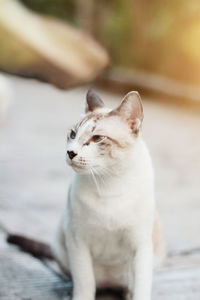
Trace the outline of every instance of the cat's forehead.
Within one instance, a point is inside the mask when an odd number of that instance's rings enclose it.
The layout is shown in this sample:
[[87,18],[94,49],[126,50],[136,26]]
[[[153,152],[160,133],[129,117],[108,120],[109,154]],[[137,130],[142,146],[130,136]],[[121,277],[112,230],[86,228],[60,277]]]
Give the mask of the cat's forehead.
[[77,133],[77,137],[80,138],[87,137],[88,135],[95,134],[105,135],[115,137],[116,139],[123,135],[123,137],[126,132],[128,133],[127,126],[124,122],[122,122],[118,116],[113,116],[108,113],[112,110],[108,109],[106,110],[88,114],[83,117],[80,122],[77,123],[75,129]]
[[81,131],[86,131],[84,130],[90,131],[94,131],[96,127],[98,127],[103,123],[100,121],[104,121],[108,118],[108,114],[111,110],[108,108],[100,109],[97,111],[89,113],[83,116],[79,122],[75,125],[75,128],[76,132]]
[[83,117],[81,121],[77,123],[77,129],[80,129],[82,127],[86,127],[90,126],[89,127],[93,124],[93,125],[98,123],[97,122],[105,117],[105,114],[101,113],[97,114],[93,113],[90,113]]

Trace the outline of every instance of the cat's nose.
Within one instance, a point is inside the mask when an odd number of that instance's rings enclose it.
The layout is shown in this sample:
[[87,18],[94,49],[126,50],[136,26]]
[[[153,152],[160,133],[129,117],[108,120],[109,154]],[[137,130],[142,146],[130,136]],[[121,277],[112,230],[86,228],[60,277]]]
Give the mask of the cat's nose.
[[67,153],[70,159],[72,160],[72,159],[78,154],[73,151],[67,151]]

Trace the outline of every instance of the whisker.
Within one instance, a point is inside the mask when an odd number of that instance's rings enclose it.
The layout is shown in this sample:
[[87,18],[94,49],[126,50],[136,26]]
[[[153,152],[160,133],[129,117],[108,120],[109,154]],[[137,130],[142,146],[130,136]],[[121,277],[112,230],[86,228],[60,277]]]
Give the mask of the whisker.
[[113,172],[108,168],[104,167],[101,167],[101,170],[102,174],[107,176],[112,177],[113,176]]
[[90,165],[90,170],[95,184],[99,195],[100,195],[100,190],[97,179],[96,178],[92,167]]

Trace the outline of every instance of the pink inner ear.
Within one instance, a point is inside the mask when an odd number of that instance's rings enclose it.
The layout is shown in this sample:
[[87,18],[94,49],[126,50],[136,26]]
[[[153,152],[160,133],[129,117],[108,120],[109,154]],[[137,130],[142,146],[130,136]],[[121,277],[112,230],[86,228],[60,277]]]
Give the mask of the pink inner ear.
[[134,134],[137,134],[139,130],[137,119],[129,119],[127,120],[131,130]]
[[131,120],[133,121],[128,123],[130,123],[130,127],[133,132],[135,128],[135,124],[136,125],[134,120]]
[[117,110],[122,119],[124,119],[129,125],[132,132],[136,134],[137,133],[138,133],[140,126],[143,120],[143,109],[141,99],[138,93],[136,92],[129,92],[124,98],[121,104]]

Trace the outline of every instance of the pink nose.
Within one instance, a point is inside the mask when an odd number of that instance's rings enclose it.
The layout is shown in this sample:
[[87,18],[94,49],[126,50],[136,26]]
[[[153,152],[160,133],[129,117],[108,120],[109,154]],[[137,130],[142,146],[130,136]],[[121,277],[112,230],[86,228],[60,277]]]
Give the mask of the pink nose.
[[67,153],[70,159],[72,160],[72,159],[78,154],[73,151],[67,151]]

